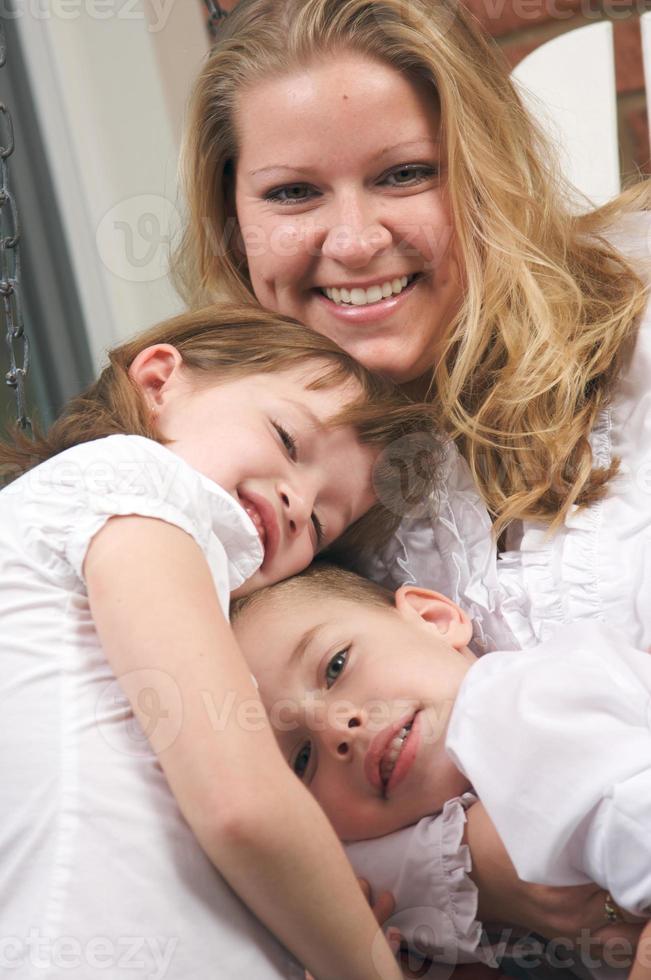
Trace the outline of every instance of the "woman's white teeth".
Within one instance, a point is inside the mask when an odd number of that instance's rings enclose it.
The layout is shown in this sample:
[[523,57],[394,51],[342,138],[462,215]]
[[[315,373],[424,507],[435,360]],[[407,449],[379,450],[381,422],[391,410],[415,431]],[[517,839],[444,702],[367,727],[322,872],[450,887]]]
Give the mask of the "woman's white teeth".
[[403,727],[390,743],[381,761],[380,768],[380,776],[384,783],[388,781],[394,768],[407,736],[411,730],[413,722]]
[[367,289],[356,287],[350,290],[345,288],[326,288],[322,290],[328,298],[334,302],[358,306],[372,304],[394,295],[398,295],[415,277],[402,276],[371,287]]

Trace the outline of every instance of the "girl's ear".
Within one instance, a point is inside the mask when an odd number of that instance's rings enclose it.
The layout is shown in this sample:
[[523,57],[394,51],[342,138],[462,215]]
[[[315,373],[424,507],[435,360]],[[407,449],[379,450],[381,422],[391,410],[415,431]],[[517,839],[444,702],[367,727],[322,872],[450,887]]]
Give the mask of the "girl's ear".
[[129,375],[141,390],[148,406],[153,413],[158,413],[167,399],[171,390],[179,379],[183,361],[180,353],[174,346],[167,344],[158,344],[146,348],[135,357],[129,369]]
[[466,647],[472,638],[472,626],[466,613],[451,600],[438,593],[411,585],[403,585],[395,592],[395,602],[398,613],[409,622],[423,624],[428,628],[432,628],[455,649]]

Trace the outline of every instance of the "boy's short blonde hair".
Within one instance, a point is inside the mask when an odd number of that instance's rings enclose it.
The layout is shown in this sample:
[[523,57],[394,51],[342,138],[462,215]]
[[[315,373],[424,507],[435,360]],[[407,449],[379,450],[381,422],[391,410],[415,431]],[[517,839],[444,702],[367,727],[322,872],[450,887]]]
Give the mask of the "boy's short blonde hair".
[[384,608],[395,608],[394,594],[388,589],[347,569],[335,565],[326,561],[318,559],[302,572],[290,578],[252,593],[245,597],[233,601],[230,610],[231,622],[246,612],[257,609],[270,602],[277,602],[289,605],[307,601],[320,602],[325,598],[332,598]]

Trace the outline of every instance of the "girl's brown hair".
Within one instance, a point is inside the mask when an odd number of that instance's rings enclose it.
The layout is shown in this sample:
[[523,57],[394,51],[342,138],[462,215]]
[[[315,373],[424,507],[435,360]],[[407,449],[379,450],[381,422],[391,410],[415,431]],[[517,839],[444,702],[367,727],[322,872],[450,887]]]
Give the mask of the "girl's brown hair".
[[448,189],[465,286],[463,301],[443,340],[443,354],[433,369],[430,393],[436,412],[465,455],[500,531],[513,518],[529,518],[560,523],[573,504],[589,504],[603,496],[617,465],[595,469],[588,437],[602,409],[607,405],[633,339],[648,290],[631,265],[608,241],[609,230],[628,210],[649,208],[649,187],[644,183],[603,208],[579,215],[543,136],[525,109],[499,52],[457,0],[242,0],[228,18],[196,84],[187,126],[183,165],[190,218],[176,257],[177,282],[191,304],[219,298],[254,298],[245,262],[235,247],[237,225],[228,204],[238,152],[237,107],[242,89],[342,50],[352,50],[378,60],[430,85],[433,105],[440,109],[447,155]]
[[[275,373],[298,366],[321,366],[317,377],[305,386],[311,390],[355,383],[358,392],[330,422],[333,426],[352,425],[361,442],[384,448],[415,433],[432,432],[431,407],[410,402],[392,383],[372,374],[327,338],[312,332],[295,321],[275,315],[253,306],[242,307],[221,305],[183,314],[158,325],[109,352],[109,363],[97,381],[70,402],[46,434],[36,430],[32,441],[16,427],[9,442],[0,443],[0,484],[7,483],[43,461],[76,445],[116,434],[142,435],[162,443],[141,392],[128,372],[136,356],[148,347],[160,344],[172,344],[181,355],[192,385],[209,385],[263,373]],[[378,503],[349,529],[336,545],[342,553],[376,545],[387,539],[401,519],[395,493],[391,494],[392,511]],[[376,487],[381,497],[383,484],[391,474],[392,461],[384,454],[375,466]],[[425,473],[425,482],[432,485],[438,455],[432,451]],[[420,459],[419,480],[424,480],[423,467]]]

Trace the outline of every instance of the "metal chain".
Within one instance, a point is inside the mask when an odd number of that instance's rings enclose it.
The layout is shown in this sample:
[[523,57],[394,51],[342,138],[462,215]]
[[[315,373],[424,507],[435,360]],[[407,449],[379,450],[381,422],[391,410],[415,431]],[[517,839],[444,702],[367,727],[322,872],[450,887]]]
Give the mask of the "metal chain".
[[[27,414],[25,385],[29,367],[29,340],[24,331],[20,277],[20,256],[19,245],[20,235],[16,203],[9,185],[8,160],[14,149],[14,135],[12,118],[6,105],[0,101],[0,127],[4,135],[0,135],[0,293],[3,303],[6,331],[6,340],[9,356],[9,370],[5,375],[7,385],[14,389],[16,401],[16,412],[19,425],[24,430],[31,431],[31,421]],[[3,25],[0,21],[0,70],[6,63],[6,38]]]
[[208,27],[210,32],[213,37],[216,37],[218,33],[221,21],[227,16],[227,11],[224,11],[217,0],[204,0],[206,6],[208,10]]

